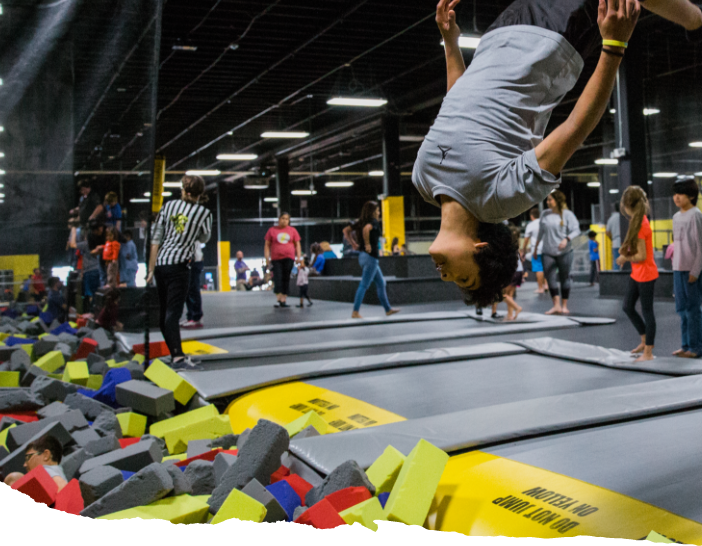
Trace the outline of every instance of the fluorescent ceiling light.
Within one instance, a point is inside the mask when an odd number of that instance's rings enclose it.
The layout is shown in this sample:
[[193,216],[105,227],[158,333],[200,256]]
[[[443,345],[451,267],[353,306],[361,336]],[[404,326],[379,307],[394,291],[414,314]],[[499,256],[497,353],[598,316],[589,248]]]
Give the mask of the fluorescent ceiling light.
[[702,141],[697,141],[699,142],[692,142],[688,145],[691,147],[696,148],[702,148]]
[[316,195],[317,193],[316,191],[312,190],[294,190],[290,192],[292,193],[290,194],[298,196],[303,196]]
[[0,193],[0,199],[4,199],[5,198],[5,194]]
[[216,156],[216,160],[225,161],[240,161],[253,160],[259,157],[255,154],[220,154]]
[[4,188],[4,184],[0,184],[0,189]]
[[[476,36],[459,36],[459,47],[465,49],[477,49],[480,42],[481,38]],[[444,46],[445,42],[442,40],[440,45]]]
[[616,114],[616,109],[613,108],[609,110],[609,113],[612,114]]
[[354,186],[354,182],[348,181],[337,181],[335,182],[327,182],[324,186],[331,188],[343,188],[350,187]]
[[257,190],[263,190],[268,189],[269,185],[267,184],[244,184],[244,189]]
[[344,97],[336,97],[327,101],[327,105],[340,106],[372,107],[379,107],[385,105],[388,101],[384,99],[368,99]]
[[591,188],[598,188],[601,186],[600,182],[590,182],[586,184],[588,185],[587,186]]
[[132,203],[150,203],[150,199],[138,198],[134,198],[129,201]]
[[0,132],[4,132],[4,126],[0,126]]
[[175,188],[182,189],[182,182],[178,181],[180,182],[164,182],[163,186],[165,187],[163,188]]
[[174,45],[173,44],[172,49],[178,51],[197,51],[197,46],[178,45]]
[[384,171],[372,171],[368,173],[369,176],[374,177],[383,177],[384,175]]
[[403,142],[423,142],[425,138],[424,136],[423,136],[402,135],[401,137],[400,135],[400,141]]
[[309,133],[305,132],[265,132],[261,134],[261,138],[282,138],[280,139],[289,138],[305,138],[309,136]]
[[150,197],[151,195],[151,193],[149,192],[145,192],[144,195],[144,197]]
[[217,170],[188,170],[190,171],[186,171],[186,175],[191,176],[217,176],[221,174],[221,171]]
[[597,165],[618,165],[618,159],[603,158],[595,161],[596,166]]
[[678,173],[666,172],[657,172],[659,173],[654,173],[653,176],[655,178],[674,178],[678,176]]
[[173,195],[172,192],[171,192],[165,191],[167,192],[162,192],[162,196],[165,197],[169,197]]
[[611,194],[617,194],[619,193],[619,189],[610,189],[609,192]]
[[264,200],[264,202],[272,203],[276,203],[278,202],[278,198],[276,197],[265,197]]
[[0,158],[4,158],[5,156],[6,155],[2,152],[0,152]]
[[645,108],[644,111],[644,115],[647,116],[659,114],[662,112],[658,109],[654,108]]
[[7,173],[3,170],[1,169],[0,169],[0,175],[3,175]]
[[702,172],[697,172],[696,171],[695,176],[702,177]]

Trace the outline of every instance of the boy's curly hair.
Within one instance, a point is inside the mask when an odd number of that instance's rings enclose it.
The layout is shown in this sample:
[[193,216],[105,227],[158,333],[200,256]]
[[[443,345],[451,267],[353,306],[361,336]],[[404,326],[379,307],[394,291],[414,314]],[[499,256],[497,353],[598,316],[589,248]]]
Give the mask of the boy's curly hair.
[[477,234],[478,238],[481,242],[487,242],[488,246],[476,252],[474,258],[480,270],[480,287],[474,290],[462,289],[465,304],[469,306],[488,307],[494,303],[503,301],[503,289],[509,286],[517,269],[518,238],[515,243],[512,231],[509,226],[502,224],[479,223]]

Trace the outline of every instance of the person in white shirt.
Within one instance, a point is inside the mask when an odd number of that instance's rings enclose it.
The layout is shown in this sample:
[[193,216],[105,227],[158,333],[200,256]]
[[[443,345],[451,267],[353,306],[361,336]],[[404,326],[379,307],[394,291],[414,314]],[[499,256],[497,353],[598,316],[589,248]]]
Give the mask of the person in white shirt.
[[304,305],[304,299],[306,298],[309,303],[308,306],[312,306],[313,303],[309,297],[308,293],[310,266],[307,258],[300,258],[297,267],[297,279],[296,284],[299,290],[300,304],[296,306],[303,309]]
[[525,259],[531,263],[531,271],[535,274],[537,282],[537,289],[534,293],[543,294],[546,290],[546,284],[544,275],[542,255],[543,251],[543,241],[536,250],[536,256],[534,256],[534,244],[538,238],[540,223],[540,214],[539,208],[535,207],[530,210],[530,216],[531,220],[526,229],[520,258]]
[[621,238],[620,223],[620,209],[619,204],[615,204],[615,212],[610,217],[606,225],[606,235],[610,238],[612,246],[612,258],[613,264],[612,271],[619,271],[620,267],[616,262],[620,255]]

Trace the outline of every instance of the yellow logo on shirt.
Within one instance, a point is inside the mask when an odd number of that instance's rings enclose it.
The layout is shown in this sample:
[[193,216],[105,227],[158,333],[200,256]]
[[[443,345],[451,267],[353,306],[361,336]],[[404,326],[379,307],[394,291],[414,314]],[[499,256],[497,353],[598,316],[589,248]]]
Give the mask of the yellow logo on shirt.
[[171,215],[170,220],[174,226],[175,231],[179,234],[182,234],[189,219],[188,217],[182,214]]
[[282,244],[286,244],[290,242],[291,238],[291,237],[288,233],[282,232],[277,235],[277,239],[278,243]]

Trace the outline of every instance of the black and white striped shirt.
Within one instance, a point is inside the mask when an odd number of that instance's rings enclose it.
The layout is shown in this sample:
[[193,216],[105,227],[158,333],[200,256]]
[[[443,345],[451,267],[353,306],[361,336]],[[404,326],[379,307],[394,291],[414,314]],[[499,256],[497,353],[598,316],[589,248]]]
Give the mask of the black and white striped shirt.
[[193,255],[194,242],[206,243],[210,239],[212,227],[212,213],[203,206],[180,200],[168,202],[160,212],[154,224],[152,232],[152,244],[160,244],[156,265],[158,266],[178,264],[189,261]]

